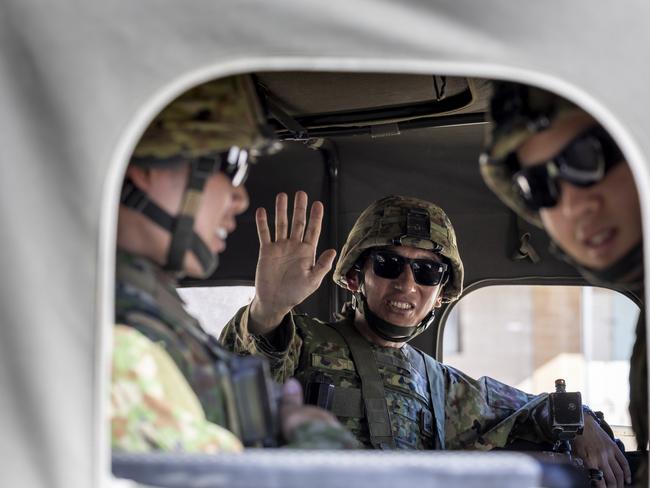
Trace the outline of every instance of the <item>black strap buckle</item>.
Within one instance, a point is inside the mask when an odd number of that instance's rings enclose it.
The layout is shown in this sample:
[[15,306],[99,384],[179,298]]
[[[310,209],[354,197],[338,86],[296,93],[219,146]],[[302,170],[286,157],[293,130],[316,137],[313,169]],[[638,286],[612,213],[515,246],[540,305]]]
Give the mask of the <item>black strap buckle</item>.
[[124,183],[121,194],[120,202],[127,207],[140,212],[145,208],[149,201],[148,195],[141,190],[128,178]]
[[203,180],[205,180],[213,174],[219,171],[222,164],[221,157],[219,156],[212,157],[202,157],[198,158],[192,162],[193,170],[193,176],[197,177]]
[[433,420],[433,416],[431,412],[427,410],[421,410],[419,414],[419,422],[420,430],[424,435],[428,437],[432,437],[434,433]]

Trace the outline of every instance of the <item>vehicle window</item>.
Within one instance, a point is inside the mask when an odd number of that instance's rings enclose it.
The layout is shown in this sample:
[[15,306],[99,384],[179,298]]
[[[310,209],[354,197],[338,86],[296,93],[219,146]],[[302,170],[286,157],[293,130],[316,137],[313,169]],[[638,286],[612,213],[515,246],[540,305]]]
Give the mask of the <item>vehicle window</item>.
[[219,337],[222,329],[240,308],[248,304],[254,296],[254,286],[217,286],[215,287],[190,287],[177,289],[181,297],[185,301],[188,312],[199,320],[203,328],[214,336]]
[[639,309],[630,299],[612,290],[590,287],[544,286],[493,286],[480,289],[462,298],[452,311],[445,325],[443,340],[443,361],[474,377],[489,376],[533,394],[554,390],[554,379],[565,378],[568,391],[581,391],[584,402],[594,409],[603,411],[609,424],[617,427],[617,433],[629,448],[636,446],[627,427],[631,424],[628,412],[629,387],[628,378],[630,357]]

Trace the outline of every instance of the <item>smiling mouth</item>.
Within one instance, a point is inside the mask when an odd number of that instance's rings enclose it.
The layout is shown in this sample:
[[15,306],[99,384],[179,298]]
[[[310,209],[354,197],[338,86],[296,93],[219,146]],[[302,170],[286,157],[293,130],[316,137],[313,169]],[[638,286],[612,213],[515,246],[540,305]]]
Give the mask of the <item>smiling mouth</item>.
[[612,240],[615,234],[615,229],[606,229],[606,230],[599,232],[596,234],[583,241],[584,244],[589,247],[598,247],[608,243]]
[[228,233],[225,228],[221,227],[217,228],[215,231],[216,238],[217,237],[222,240],[225,241],[228,235]]
[[408,302],[399,301],[393,300],[388,300],[387,302],[388,308],[398,313],[403,313],[411,311],[415,308],[413,304]]

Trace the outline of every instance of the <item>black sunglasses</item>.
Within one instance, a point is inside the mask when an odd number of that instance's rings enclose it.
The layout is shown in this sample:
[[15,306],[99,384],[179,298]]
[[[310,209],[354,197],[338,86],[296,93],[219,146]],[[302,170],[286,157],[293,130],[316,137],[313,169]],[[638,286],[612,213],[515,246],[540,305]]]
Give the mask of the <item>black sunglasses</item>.
[[375,275],[387,279],[395,279],[399,277],[404,270],[406,263],[410,266],[415,282],[421,285],[428,286],[433,286],[438,285],[446,281],[448,265],[431,259],[410,259],[393,252],[385,250],[377,250],[370,254]]
[[[579,135],[566,145],[561,152],[547,161],[537,165],[521,169],[512,176],[513,184],[522,197],[527,206],[533,211],[556,206],[561,196],[559,178],[579,187],[589,187],[601,181],[608,171],[623,160],[623,156],[617,145],[602,127],[596,126]],[[521,167],[515,152],[508,156],[507,164],[513,167]]]

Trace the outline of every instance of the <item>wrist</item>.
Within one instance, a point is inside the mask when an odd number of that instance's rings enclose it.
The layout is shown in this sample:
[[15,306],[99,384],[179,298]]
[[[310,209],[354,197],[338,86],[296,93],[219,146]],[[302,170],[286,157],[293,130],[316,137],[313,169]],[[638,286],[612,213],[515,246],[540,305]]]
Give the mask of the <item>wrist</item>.
[[291,310],[279,310],[266,306],[260,302],[257,296],[255,296],[250,304],[249,315],[249,332],[259,335],[268,334],[279,326],[284,318]]

